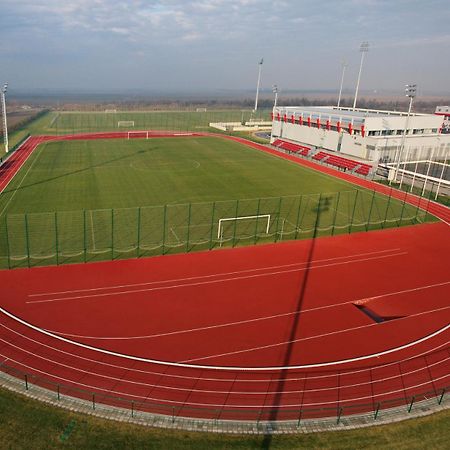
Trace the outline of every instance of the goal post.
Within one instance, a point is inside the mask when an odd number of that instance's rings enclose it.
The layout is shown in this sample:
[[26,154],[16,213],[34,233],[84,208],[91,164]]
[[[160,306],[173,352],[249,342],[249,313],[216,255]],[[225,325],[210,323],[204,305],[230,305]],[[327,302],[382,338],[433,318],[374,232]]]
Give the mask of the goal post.
[[232,222],[246,221],[263,219],[267,220],[265,229],[265,233],[268,234],[270,228],[271,214],[262,214],[258,215],[242,216],[222,218],[218,220],[218,226],[217,239],[223,241],[224,225],[225,223]]
[[133,127],[135,126],[135,122],[133,121],[118,121],[117,124],[118,128],[125,127]]
[[128,131],[127,134],[127,139],[134,138],[140,138],[149,139],[149,131]]

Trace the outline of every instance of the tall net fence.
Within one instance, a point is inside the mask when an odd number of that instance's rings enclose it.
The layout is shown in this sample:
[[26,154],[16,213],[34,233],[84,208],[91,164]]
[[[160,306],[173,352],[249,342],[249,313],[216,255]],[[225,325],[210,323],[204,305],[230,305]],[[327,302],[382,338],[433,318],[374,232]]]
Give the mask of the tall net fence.
[[353,190],[334,193],[238,200],[115,209],[106,209],[19,214],[10,214],[0,218],[0,267],[6,268],[149,256],[273,242],[378,229],[424,222],[433,218],[427,212],[429,200],[424,199],[419,206],[414,206],[402,201],[372,191],[362,190]]

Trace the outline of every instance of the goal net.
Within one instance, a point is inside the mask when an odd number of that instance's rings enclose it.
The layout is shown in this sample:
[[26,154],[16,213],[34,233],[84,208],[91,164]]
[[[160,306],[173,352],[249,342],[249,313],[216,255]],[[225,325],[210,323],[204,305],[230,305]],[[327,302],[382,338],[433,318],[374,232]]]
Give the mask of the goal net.
[[228,217],[219,219],[218,224],[217,238],[220,242],[220,246],[225,241],[233,239],[239,239],[251,237],[261,234],[269,234],[271,219],[271,214],[259,214],[261,215],[256,215],[232,217]]
[[133,127],[135,126],[135,122],[133,121],[118,121],[117,125],[119,128],[122,127]]
[[127,134],[127,139],[136,138],[140,138],[149,139],[149,132],[147,131],[128,131]]

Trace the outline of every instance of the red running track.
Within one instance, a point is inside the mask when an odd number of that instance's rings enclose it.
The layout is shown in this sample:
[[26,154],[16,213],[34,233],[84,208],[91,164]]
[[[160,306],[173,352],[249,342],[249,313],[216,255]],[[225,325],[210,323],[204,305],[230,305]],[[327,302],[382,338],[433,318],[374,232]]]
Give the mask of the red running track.
[[[96,391],[97,401],[124,406],[122,398],[148,411],[225,419],[297,419],[301,408],[303,418],[334,415],[340,407],[348,414],[373,410],[379,402],[384,407],[408,403],[413,395],[438,395],[449,383],[449,324],[450,320],[448,261],[450,246],[445,222],[397,229],[228,250],[81,265],[0,271],[2,291],[0,333],[0,359],[6,365],[34,375],[37,383],[46,384],[50,381],[76,390],[70,394],[86,398]],[[370,309],[372,316],[365,314],[360,307]],[[373,317],[386,319],[378,324]]]

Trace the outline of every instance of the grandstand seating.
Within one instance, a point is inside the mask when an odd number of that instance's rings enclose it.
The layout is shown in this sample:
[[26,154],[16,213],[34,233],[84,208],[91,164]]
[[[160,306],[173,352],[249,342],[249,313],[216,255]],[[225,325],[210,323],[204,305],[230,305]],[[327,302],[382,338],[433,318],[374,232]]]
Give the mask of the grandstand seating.
[[308,156],[311,151],[311,148],[299,144],[295,144],[290,142],[284,141],[280,139],[276,139],[272,144],[274,146],[278,148],[282,148],[282,149],[287,151],[290,153],[297,153],[301,155],[302,156]]
[[[367,176],[372,168],[371,165],[337,155],[324,152],[325,151],[320,151],[311,157],[317,161],[322,161],[328,164],[344,170],[353,171],[358,174]],[[282,149],[290,153],[300,154],[302,156],[311,156],[311,148],[302,145],[284,141],[280,139],[276,139],[272,144],[274,146]]]

